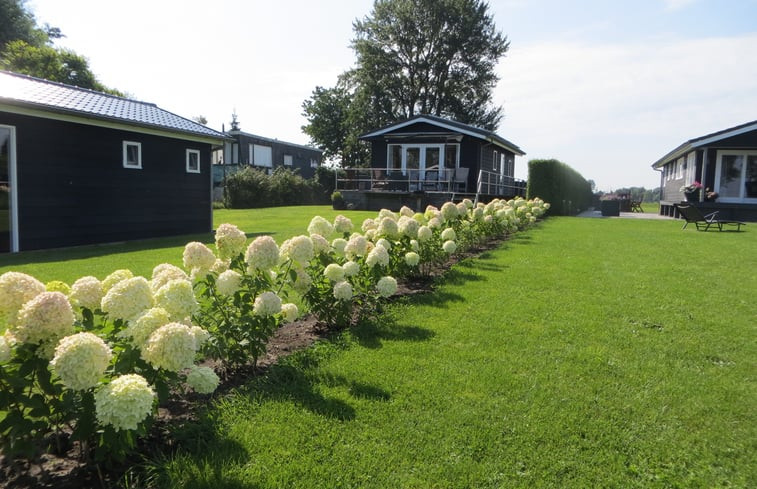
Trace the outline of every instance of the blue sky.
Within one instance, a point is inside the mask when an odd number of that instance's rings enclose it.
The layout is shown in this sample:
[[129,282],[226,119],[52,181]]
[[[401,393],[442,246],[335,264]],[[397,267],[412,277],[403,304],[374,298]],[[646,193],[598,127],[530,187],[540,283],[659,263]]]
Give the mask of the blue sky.
[[[497,133],[522,147],[528,155],[516,160],[516,175],[525,178],[528,158],[559,158],[606,191],[628,186],[658,187],[660,175],[650,169],[652,163],[685,140],[757,119],[757,0],[668,0],[616,1],[495,0],[488,2],[498,28],[511,40],[511,50],[497,67],[501,80],[495,92],[496,102],[504,105],[506,115]],[[309,142],[299,128],[305,123],[300,105],[317,85],[333,86],[337,75],[355,63],[350,47],[353,21],[370,13],[372,0],[264,1],[133,0],[127,3],[104,0],[27,0],[39,20],[61,28],[66,37],[58,43],[86,56],[102,82],[188,118],[202,113],[217,130],[236,109],[243,131],[302,144]]]

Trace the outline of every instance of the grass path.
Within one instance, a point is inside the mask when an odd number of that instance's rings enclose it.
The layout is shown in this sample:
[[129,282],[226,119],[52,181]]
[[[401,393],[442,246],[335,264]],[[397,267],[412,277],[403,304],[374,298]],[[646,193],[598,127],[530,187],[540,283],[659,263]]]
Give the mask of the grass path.
[[161,487],[232,488],[297,488],[698,487],[757,487],[757,383],[757,305],[757,235],[750,229],[745,233],[697,233],[668,221],[556,218],[488,253],[457,265],[434,293],[399,301],[378,322],[363,325],[294,356],[244,388],[214,401],[198,422],[176,433],[182,450],[150,462],[145,476]]

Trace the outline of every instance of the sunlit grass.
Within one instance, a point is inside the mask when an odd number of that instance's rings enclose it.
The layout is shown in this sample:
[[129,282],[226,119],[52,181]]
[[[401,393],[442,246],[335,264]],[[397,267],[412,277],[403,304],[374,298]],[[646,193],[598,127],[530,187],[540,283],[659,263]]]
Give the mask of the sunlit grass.
[[402,300],[375,322],[368,322],[291,358],[246,386],[216,400],[197,422],[176,433],[181,450],[155,459],[149,472],[160,487],[424,488],[567,487],[748,487],[756,486],[757,394],[754,375],[757,365],[754,294],[757,288],[757,239],[755,233],[702,233],[681,229],[676,221],[554,218],[481,257],[458,264],[433,293]]

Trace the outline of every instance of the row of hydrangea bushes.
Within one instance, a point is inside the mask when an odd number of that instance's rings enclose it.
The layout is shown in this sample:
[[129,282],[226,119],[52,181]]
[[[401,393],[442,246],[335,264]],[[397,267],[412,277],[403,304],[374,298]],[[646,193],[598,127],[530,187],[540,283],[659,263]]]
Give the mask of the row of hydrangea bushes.
[[379,303],[397,292],[398,280],[427,273],[451,256],[475,245],[529,227],[550,207],[540,200],[519,199],[474,205],[470,200],[428,208],[420,214],[404,206],[398,213],[382,209],[374,219],[365,219],[359,232],[349,218],[340,215],[332,222],[316,215],[304,234],[278,244],[269,236],[259,236],[249,243],[244,232],[229,224],[220,225],[215,234],[215,250],[197,241],[185,245],[182,268],[167,263],[156,266],[149,280],[122,268],[102,280],[86,275],[70,285],[57,281],[45,284],[26,274],[11,271],[0,276],[0,317],[7,329],[0,339],[0,431],[5,456],[31,456],[61,440],[79,441],[83,453],[100,458],[122,458],[134,447],[137,439],[147,433],[160,404],[189,390],[208,395],[218,387],[219,377],[209,365],[227,369],[256,363],[276,329],[301,315],[295,302],[302,304],[319,320],[342,328],[375,311]]

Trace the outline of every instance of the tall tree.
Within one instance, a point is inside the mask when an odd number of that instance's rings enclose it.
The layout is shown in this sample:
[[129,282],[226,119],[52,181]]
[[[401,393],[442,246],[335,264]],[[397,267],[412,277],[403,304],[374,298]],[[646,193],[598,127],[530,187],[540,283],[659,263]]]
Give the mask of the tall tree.
[[[420,114],[429,114],[450,118],[494,131],[502,118],[502,107],[493,104],[493,91],[498,80],[495,68],[499,59],[505,55],[509,47],[508,39],[497,30],[486,2],[482,0],[376,0],[371,14],[353,23],[355,38],[351,43],[356,55],[356,66],[343,74],[334,90],[318,88],[303,105],[309,124],[303,127],[314,143],[324,147],[335,147],[333,140],[322,139],[321,131],[310,126],[325,125],[330,120],[333,127],[347,128],[342,137],[342,147],[332,153],[346,155],[345,142],[355,134]],[[329,90],[345,91],[348,110],[326,110],[331,106],[325,103],[333,93]],[[354,157],[362,154],[352,151]]]
[[[38,27],[34,16],[25,6],[26,0],[0,0],[0,51],[4,50],[5,46],[11,41],[17,40],[21,40],[31,45],[42,45],[47,42],[49,38],[45,30]],[[56,31],[60,36],[60,30]]]

